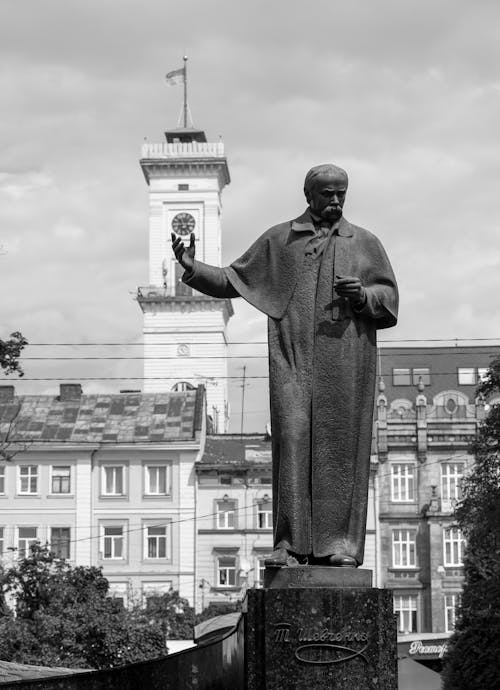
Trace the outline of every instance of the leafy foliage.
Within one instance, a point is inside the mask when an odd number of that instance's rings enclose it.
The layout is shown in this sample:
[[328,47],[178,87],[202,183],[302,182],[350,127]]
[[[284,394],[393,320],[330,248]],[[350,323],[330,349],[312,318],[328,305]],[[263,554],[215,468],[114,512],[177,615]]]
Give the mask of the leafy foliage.
[[180,596],[178,592],[171,589],[169,592],[157,597],[153,597],[148,600],[147,611],[148,617],[160,626],[164,634],[166,639],[193,639],[193,629],[195,622],[194,608],[190,606],[188,601]]
[[[15,613],[4,605],[0,613],[0,646],[3,660],[22,663],[79,668],[108,668],[161,656],[167,653],[165,631],[170,628],[166,621],[172,610],[166,605],[162,610],[163,616],[154,617],[140,605],[127,610],[117,601],[108,596],[109,585],[100,568],[81,566],[73,567],[63,560],[57,558],[45,547],[33,545],[30,555],[8,569],[0,571],[0,580],[4,597],[15,596]],[[170,597],[173,606],[179,608],[173,617],[180,627],[180,608],[188,604],[173,592]]]
[[196,624],[200,623],[214,617],[224,615],[230,613],[237,612],[241,611],[241,600],[233,603],[215,604],[211,603],[210,605],[203,609],[203,611],[196,616]]
[[[456,510],[456,519],[467,540],[464,564],[465,580],[460,615],[455,632],[451,639],[443,675],[446,690],[480,690],[497,687],[500,676],[500,656],[498,652],[500,640],[500,404],[492,406],[480,429],[472,449],[476,458],[473,472],[464,480],[463,497]],[[485,380],[478,386],[478,393],[487,396],[500,391],[500,357],[492,362]]]
[[17,373],[21,377],[25,375],[20,365],[19,360],[22,351],[28,342],[20,332],[14,332],[10,334],[10,339],[6,340],[0,339],[0,368],[3,369],[6,374]]

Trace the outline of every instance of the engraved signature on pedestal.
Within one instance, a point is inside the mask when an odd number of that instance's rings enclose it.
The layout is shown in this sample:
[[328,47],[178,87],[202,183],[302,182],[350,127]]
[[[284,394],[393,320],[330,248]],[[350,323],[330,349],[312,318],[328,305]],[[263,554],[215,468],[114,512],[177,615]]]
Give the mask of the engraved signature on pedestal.
[[[297,660],[309,664],[334,664],[348,661],[358,657],[362,659],[368,664],[368,660],[364,654],[370,644],[368,633],[349,630],[332,631],[325,628],[317,630],[292,627],[291,623],[281,622],[275,624],[274,641],[280,643],[288,643],[295,642],[302,643],[294,649],[294,655]],[[365,643],[362,647],[357,649],[345,644],[352,643]]]

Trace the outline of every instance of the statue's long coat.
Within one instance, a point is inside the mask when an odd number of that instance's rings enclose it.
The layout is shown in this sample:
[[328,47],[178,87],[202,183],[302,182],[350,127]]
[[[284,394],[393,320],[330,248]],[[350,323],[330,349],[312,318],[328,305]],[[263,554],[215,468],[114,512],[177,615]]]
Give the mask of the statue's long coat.
[[[216,297],[240,296],[268,315],[268,324],[273,470],[274,542],[295,553],[320,557],[336,554],[354,556],[359,564],[363,562],[376,368],[376,329],[396,325],[398,297],[394,275],[383,247],[373,234],[342,219],[319,257],[310,252],[310,241],[315,232],[310,213],[306,212],[296,220],[275,226],[266,232],[232,265],[221,270],[196,261],[194,271],[184,277],[184,281],[198,290]],[[366,305],[355,311],[346,299],[337,296],[334,289],[335,276],[358,276],[366,290]]]

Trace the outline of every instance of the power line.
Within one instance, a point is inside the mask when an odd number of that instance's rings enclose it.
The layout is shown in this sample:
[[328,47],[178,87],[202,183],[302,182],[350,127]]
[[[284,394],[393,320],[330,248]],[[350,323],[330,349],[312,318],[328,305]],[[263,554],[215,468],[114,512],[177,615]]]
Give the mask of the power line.
[[[76,375],[69,377],[24,377],[20,379],[4,379],[8,382],[43,381],[59,381],[63,382],[86,381],[165,381],[178,381],[183,378],[187,378],[203,382],[213,379],[220,380],[241,380],[242,376],[216,376],[212,375],[202,376],[194,376],[190,374],[178,374],[174,377],[159,376],[153,377],[136,377],[126,376],[104,377],[97,376],[93,377],[83,377]],[[247,374],[246,379],[267,379],[269,375],[260,375],[248,376]]]
[[[481,338],[475,337],[467,338],[463,338],[449,337],[451,338],[390,339],[379,339],[378,344],[409,343],[424,343],[433,342],[450,343],[485,342],[500,342],[500,337],[485,337]],[[83,346],[137,346],[144,347],[144,342],[90,342],[38,342],[28,343],[28,347],[35,347],[62,346],[66,347]],[[230,341],[226,345],[267,345],[267,340],[261,341]],[[208,342],[194,341],[183,341],[191,344],[210,345],[218,344],[213,341]],[[165,345],[178,344],[182,341],[172,341],[168,342],[152,343],[149,345]]]
[[[201,521],[201,520],[218,516],[218,511],[206,514],[192,516],[175,520],[168,519],[164,521],[152,524],[144,524],[138,527],[133,527],[123,530],[122,534],[129,534],[137,532],[142,532],[152,527],[166,527],[187,522]],[[447,459],[441,458],[431,461],[425,463],[425,466],[440,464],[445,460],[454,461],[470,460],[472,456],[468,455],[455,455]],[[234,513],[244,513],[251,509],[262,505],[262,500],[256,502],[233,507]],[[65,543],[70,544],[86,541],[91,541],[104,538],[102,534],[98,534],[65,541]],[[84,529],[98,530],[100,524],[92,524],[84,527],[78,526],[80,529]],[[378,477],[382,478],[391,476],[391,472],[378,472]],[[385,491],[379,493],[379,498],[387,495]],[[223,487],[225,491],[230,490],[228,486],[221,486],[221,491]],[[261,488],[260,491],[268,490],[266,485],[266,489]],[[116,513],[113,519],[117,520]],[[237,529],[233,529],[232,532],[237,532]],[[389,486],[387,493],[391,490]],[[451,515],[443,517],[453,517]],[[417,507],[417,501],[414,502]]]
[[[180,357],[179,355],[151,355],[103,356],[99,355],[87,356],[22,356],[22,361],[114,361],[175,360],[179,361],[206,360],[255,359],[269,359],[267,354],[260,355],[242,354],[240,355],[192,355]],[[414,351],[395,354],[379,351],[379,357],[383,358],[404,357],[414,357],[422,354],[421,351]],[[476,351],[473,353],[465,349],[453,349],[454,354],[490,355],[492,356],[497,353],[490,350]],[[451,352],[437,352],[432,354],[432,357],[449,357]]]
[[[143,531],[149,528],[156,527],[167,527],[171,525],[180,524],[186,522],[191,522],[217,516],[217,512],[210,513],[198,516],[183,518],[176,520],[167,520],[160,523],[148,524],[123,530],[123,534],[130,534],[130,533]],[[102,539],[104,535],[98,534],[71,540],[66,540],[64,543],[68,544],[86,541],[92,541],[98,539]],[[235,512],[245,512],[252,508],[257,507],[261,504],[259,502],[246,505],[236,509]],[[89,529],[94,530],[99,528],[100,524],[87,525],[83,527],[79,526],[74,526],[82,529]],[[114,513],[113,521],[114,520],[118,519]],[[106,520],[102,519],[104,523]]]
[[102,361],[139,360],[139,361],[148,360],[175,360],[179,361],[192,360],[209,360],[214,359],[218,360],[235,359],[267,359],[269,355],[205,355],[181,357],[179,356],[92,356],[76,356],[72,357],[60,356],[34,357],[22,357],[22,361],[74,361],[93,360]]
[[[135,376],[112,376],[108,377],[98,376],[87,376],[83,377],[76,374],[70,377],[35,377],[9,378],[4,379],[8,383],[17,383],[39,381],[55,381],[59,382],[92,381],[178,381],[184,378],[201,382],[213,380],[242,380],[242,375],[231,375],[227,376],[211,375],[204,376],[181,372],[174,376]],[[457,370],[446,372],[438,372],[430,371],[429,376],[457,376]],[[264,380],[270,379],[268,374],[260,375],[246,375],[245,379]],[[393,387],[400,388],[415,388],[417,384],[409,384],[399,385]],[[475,386],[476,384],[457,384],[461,386]],[[427,389],[431,385],[426,385]],[[389,372],[385,375],[390,376]]]

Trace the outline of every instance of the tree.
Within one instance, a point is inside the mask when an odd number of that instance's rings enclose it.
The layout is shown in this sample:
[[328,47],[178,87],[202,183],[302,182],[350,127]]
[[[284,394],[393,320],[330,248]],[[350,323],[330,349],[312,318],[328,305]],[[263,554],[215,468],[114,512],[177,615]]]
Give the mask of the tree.
[[241,612],[242,608],[242,604],[241,600],[236,602],[230,602],[219,604],[212,603],[205,607],[201,613],[197,614],[196,619],[196,625],[211,618],[235,612]]
[[17,423],[21,410],[21,403],[16,403],[12,405],[8,405],[4,413],[0,418],[0,460],[11,461],[18,453],[25,452],[32,445],[32,441],[25,441],[20,439],[17,432],[18,428]]
[[147,611],[148,617],[160,626],[165,636],[165,639],[193,639],[193,630],[195,622],[195,617],[194,608],[190,606],[188,601],[180,596],[178,592],[171,589],[169,592],[157,597],[152,597],[148,599],[147,606]]
[[6,340],[0,339],[0,368],[3,369],[6,374],[17,373],[21,377],[25,375],[20,365],[19,361],[22,351],[28,342],[20,332],[14,332],[10,334],[10,339]]
[[[480,690],[497,687],[500,676],[500,656],[498,652],[500,641],[500,403],[492,406],[478,433],[472,448],[475,458],[474,468],[463,484],[463,497],[456,510],[456,520],[466,539],[464,566],[465,579],[461,606],[455,632],[451,639],[443,673],[446,690]],[[500,391],[500,356],[492,362],[485,378],[478,388],[478,395],[489,396]]]
[[0,646],[3,660],[22,663],[79,668],[109,668],[132,662],[154,658],[166,654],[165,636],[161,626],[151,619],[145,609],[137,606],[130,611],[108,596],[109,585],[100,568],[82,566],[72,567],[66,561],[59,559],[46,547],[34,544],[29,555],[10,568],[0,572],[0,581],[4,597],[15,596],[15,612],[4,606],[0,616]]

